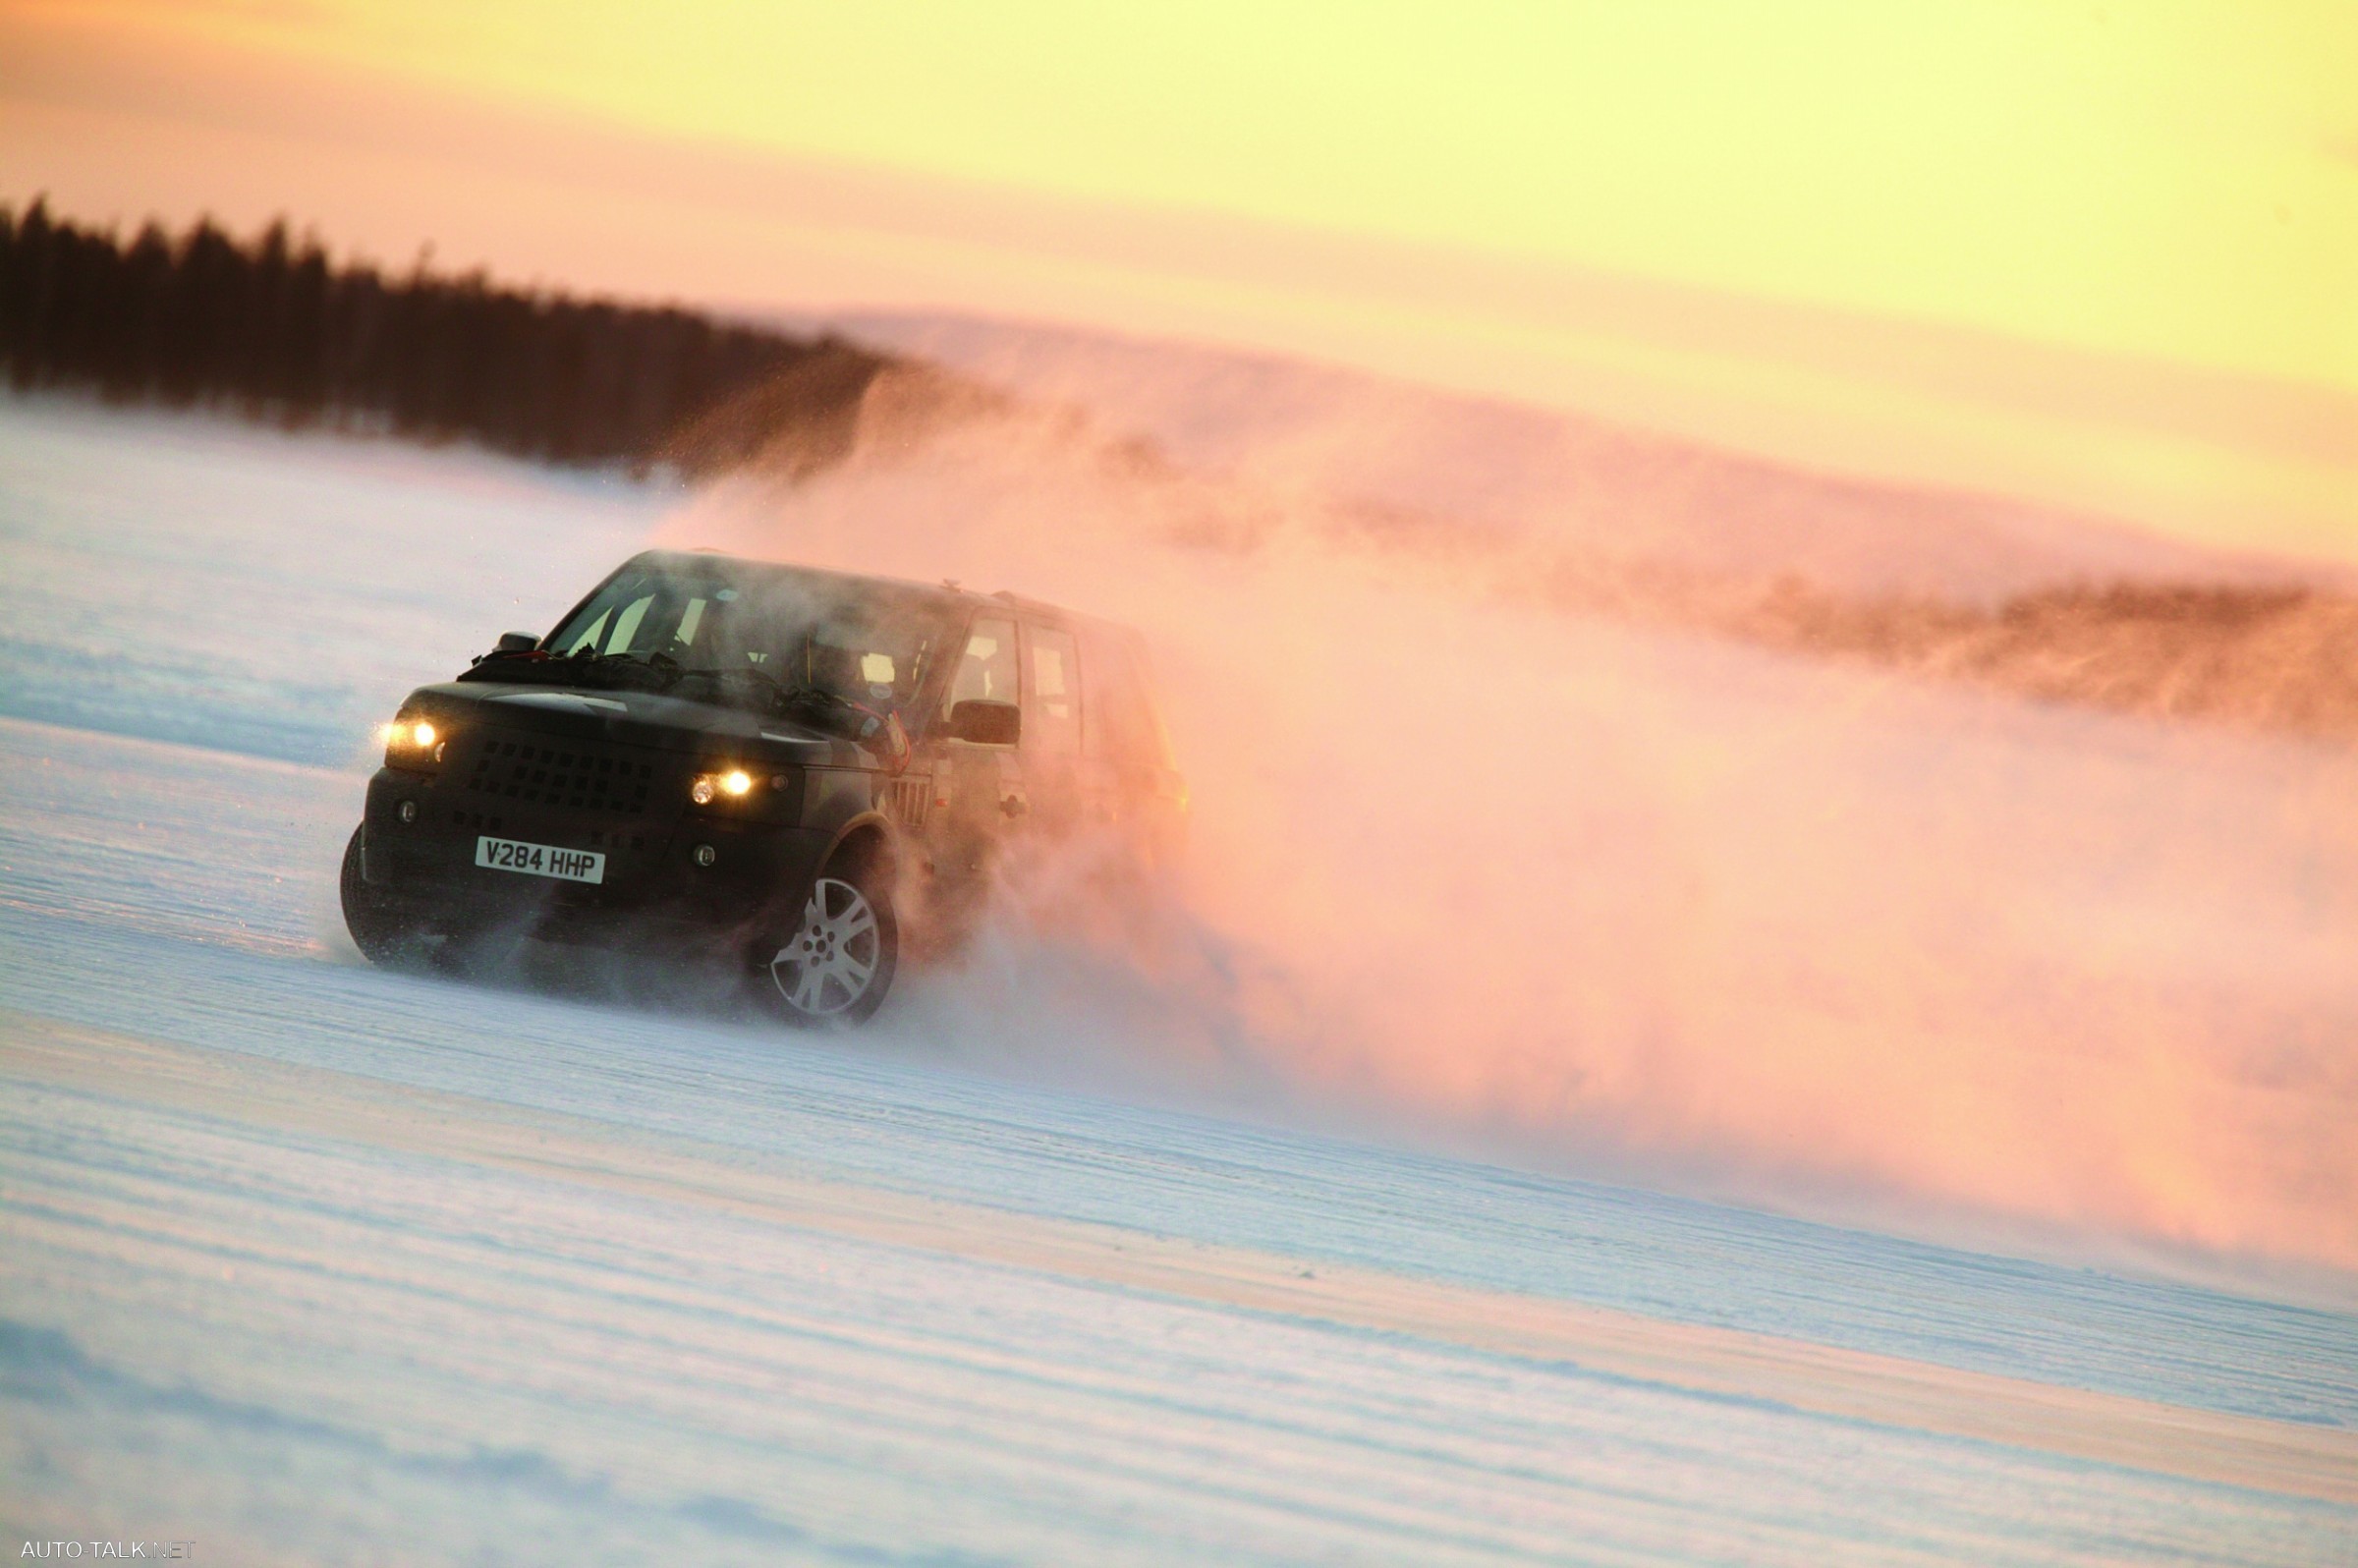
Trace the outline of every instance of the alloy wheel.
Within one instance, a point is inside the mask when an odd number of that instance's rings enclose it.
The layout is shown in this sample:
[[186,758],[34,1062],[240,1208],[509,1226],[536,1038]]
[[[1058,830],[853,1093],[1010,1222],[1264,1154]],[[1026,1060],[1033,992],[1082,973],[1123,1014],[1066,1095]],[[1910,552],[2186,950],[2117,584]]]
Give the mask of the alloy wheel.
[[814,885],[799,924],[768,962],[769,974],[782,998],[796,1012],[815,1019],[840,1015],[857,1006],[876,982],[884,948],[876,912],[864,892],[854,882],[822,876]]

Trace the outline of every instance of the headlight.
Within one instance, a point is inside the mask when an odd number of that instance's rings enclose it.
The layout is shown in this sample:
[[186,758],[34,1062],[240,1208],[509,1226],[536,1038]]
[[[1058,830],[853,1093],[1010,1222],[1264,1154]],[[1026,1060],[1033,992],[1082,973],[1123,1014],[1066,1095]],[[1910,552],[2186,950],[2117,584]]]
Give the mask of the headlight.
[[386,750],[386,760],[391,765],[417,767],[428,761],[441,762],[449,737],[430,721],[404,719],[383,727],[381,734]]
[[450,733],[430,719],[396,719],[376,733],[384,742],[384,766],[391,768],[423,768],[443,759],[443,753],[450,749]]
[[385,745],[422,751],[432,748],[440,736],[434,724],[422,722],[398,722],[381,727],[380,736]]
[[717,797],[741,798],[750,793],[755,782],[752,776],[742,768],[733,768],[722,772],[699,775],[692,784],[690,792],[692,801],[699,806],[710,805]]

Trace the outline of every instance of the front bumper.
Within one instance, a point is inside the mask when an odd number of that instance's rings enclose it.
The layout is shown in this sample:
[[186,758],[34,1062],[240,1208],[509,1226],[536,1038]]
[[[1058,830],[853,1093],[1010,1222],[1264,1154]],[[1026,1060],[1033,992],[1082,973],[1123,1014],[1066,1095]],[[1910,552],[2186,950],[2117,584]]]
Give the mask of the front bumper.
[[[655,778],[649,798],[681,803],[667,810],[612,799],[521,796],[469,788],[470,776],[449,770],[430,775],[386,766],[370,780],[365,816],[363,879],[420,930],[453,935],[493,926],[518,927],[550,939],[591,940],[659,925],[699,931],[746,929],[782,912],[800,908],[826,847],[824,833],[770,821],[733,819],[686,806],[687,763],[679,779]],[[477,866],[477,840],[486,836],[603,855],[603,881],[591,885]],[[698,848],[709,847],[712,865],[699,865]]]

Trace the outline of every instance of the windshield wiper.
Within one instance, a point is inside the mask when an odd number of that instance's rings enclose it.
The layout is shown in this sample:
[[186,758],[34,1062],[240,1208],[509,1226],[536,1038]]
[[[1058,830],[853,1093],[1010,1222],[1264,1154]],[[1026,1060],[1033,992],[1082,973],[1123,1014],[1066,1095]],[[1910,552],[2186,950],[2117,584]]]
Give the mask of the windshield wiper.
[[586,650],[546,660],[535,678],[554,678],[571,684],[652,691],[665,690],[676,677],[676,668],[664,668],[673,662],[665,655],[641,656],[633,653]]
[[674,685],[700,679],[719,686],[736,680],[751,683],[769,709],[782,715],[813,718],[831,717],[859,705],[828,690],[805,682],[785,682],[754,665],[713,667],[700,666],[677,669],[671,676]]
[[608,654],[587,649],[569,654],[552,654],[540,649],[524,650],[498,650],[476,659],[457,678],[463,681],[527,682],[587,686],[632,684],[629,672],[646,668],[642,660],[628,654]]
[[784,701],[788,690],[766,672],[753,666],[676,666],[665,655],[655,655],[666,660],[669,687],[700,680],[718,685],[749,676],[772,704]]
[[826,688],[805,682],[784,682],[759,667],[750,666],[693,667],[676,670],[674,684],[700,678],[718,685],[733,680],[751,680],[772,711],[848,739],[863,740],[872,735],[878,723],[888,716],[886,712]]

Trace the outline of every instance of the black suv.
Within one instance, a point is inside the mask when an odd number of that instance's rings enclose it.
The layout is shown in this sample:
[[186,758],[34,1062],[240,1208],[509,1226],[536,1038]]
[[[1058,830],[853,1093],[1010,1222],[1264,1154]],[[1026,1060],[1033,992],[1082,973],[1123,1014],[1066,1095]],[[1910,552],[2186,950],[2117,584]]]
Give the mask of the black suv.
[[496,940],[668,942],[722,961],[789,1020],[859,1023],[882,1005],[902,951],[904,922],[953,940],[1011,842],[1100,832],[1128,864],[1153,864],[1175,844],[1185,806],[1136,633],[1025,599],[698,553],[646,552],[624,563],[543,638],[512,633],[453,681],[420,688],[400,707],[342,868],[346,924],[362,952],[376,963],[453,959]]

